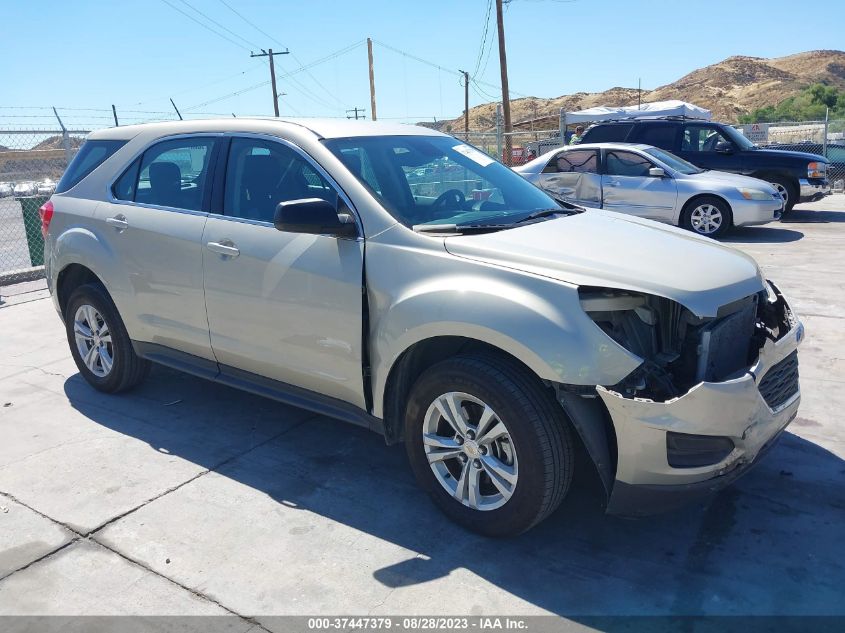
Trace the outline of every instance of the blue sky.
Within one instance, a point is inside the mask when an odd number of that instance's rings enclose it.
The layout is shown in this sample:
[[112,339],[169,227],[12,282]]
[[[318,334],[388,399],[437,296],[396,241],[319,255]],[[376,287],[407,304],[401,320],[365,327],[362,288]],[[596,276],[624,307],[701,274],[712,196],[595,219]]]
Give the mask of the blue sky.
[[[276,58],[283,115],[344,116],[346,108],[369,108],[365,37],[374,38],[378,117],[414,120],[458,117],[463,108],[463,90],[454,71],[479,69],[470,97],[472,105],[492,100],[499,83],[494,14],[491,18],[487,40],[493,49],[478,62],[488,0],[360,0],[356,2],[329,0],[224,0],[255,26],[242,19],[221,0],[44,0],[5,3],[0,31],[0,125],[53,124],[47,106],[57,105],[70,125],[107,125],[110,112],[72,108],[108,109],[115,103],[122,121],[158,118],[170,109],[169,96],[187,114],[203,113],[272,114],[270,86],[252,87],[270,78],[266,63],[249,57],[249,49],[287,46],[293,54]],[[555,96],[580,91],[599,91],[618,85],[635,86],[639,76],[645,89],[673,81],[689,71],[733,55],[780,56],[811,49],[842,48],[842,33],[798,17],[795,1],[677,2],[658,0],[513,0],[505,13],[511,95]],[[286,78],[285,74],[327,57],[331,58]],[[435,68],[391,49],[397,49],[443,67]],[[184,14],[220,33],[214,34]]]

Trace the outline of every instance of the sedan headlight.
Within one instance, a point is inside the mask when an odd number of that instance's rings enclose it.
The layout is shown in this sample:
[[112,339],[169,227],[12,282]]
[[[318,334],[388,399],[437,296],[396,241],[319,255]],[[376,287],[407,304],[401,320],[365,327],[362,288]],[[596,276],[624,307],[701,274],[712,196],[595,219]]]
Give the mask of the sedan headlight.
[[749,200],[755,200],[768,201],[772,200],[772,193],[768,193],[764,191],[756,189],[748,188],[737,188],[737,191],[741,194],[744,199]]
[[808,178],[824,178],[826,175],[827,167],[827,163],[823,162],[809,162],[807,171],[808,175]]

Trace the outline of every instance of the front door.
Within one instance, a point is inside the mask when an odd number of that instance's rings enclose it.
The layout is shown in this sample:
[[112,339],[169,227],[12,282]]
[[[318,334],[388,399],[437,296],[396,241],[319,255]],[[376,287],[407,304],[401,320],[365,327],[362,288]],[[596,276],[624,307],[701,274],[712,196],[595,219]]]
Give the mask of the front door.
[[228,150],[222,210],[209,216],[202,239],[205,295],[212,348],[223,372],[244,371],[337,398],[364,408],[362,368],[362,305],[363,241],[325,236],[279,232],[273,225],[274,210],[279,202],[308,198],[322,198],[336,204],[342,199],[324,172],[297,148],[286,142],[256,137],[234,137]]
[[624,150],[606,150],[602,180],[603,207],[610,210],[670,223],[675,221],[675,208],[677,197],[677,188],[674,179],[668,174],[662,177],[649,175],[649,169],[656,166],[649,159],[635,152]]
[[684,125],[679,155],[686,160],[701,168],[736,173],[742,173],[742,154],[739,148],[716,126],[709,124],[693,123]]
[[557,194],[575,203],[591,207],[601,207],[601,179],[598,173],[598,150],[574,149],[572,150],[562,150],[552,157],[540,175],[539,180],[542,188]]

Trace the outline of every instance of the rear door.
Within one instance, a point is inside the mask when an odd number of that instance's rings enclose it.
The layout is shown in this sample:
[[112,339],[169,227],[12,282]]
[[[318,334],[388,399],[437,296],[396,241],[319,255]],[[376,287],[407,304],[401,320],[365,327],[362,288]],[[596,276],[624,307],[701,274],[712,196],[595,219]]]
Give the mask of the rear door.
[[255,136],[234,136],[228,148],[225,175],[217,174],[224,185],[219,207],[209,216],[202,239],[205,297],[212,347],[222,372],[236,377],[244,371],[365,407],[362,376],[363,240],[281,232],[274,227],[273,216],[278,202],[309,198],[322,198],[336,204],[351,206],[328,175],[294,144],[278,139]]
[[677,188],[674,180],[671,176],[657,177],[649,175],[649,169],[656,166],[653,162],[636,152],[625,150],[605,150],[604,154],[602,182],[603,205],[606,209],[671,223],[674,219],[674,209],[677,198]]
[[598,150],[592,149],[574,149],[560,151],[552,157],[540,175],[539,180],[541,187],[562,196],[575,203],[593,207],[601,207],[602,196],[601,179],[598,173]]
[[131,336],[139,341],[161,345],[207,360],[213,360],[205,311],[202,280],[202,253],[201,240],[210,198],[211,173],[220,136],[202,134],[174,137],[153,144],[134,160],[113,185],[109,201],[97,206],[95,220],[100,235],[119,263],[121,272],[110,277],[124,286],[115,290],[123,299],[121,312]]

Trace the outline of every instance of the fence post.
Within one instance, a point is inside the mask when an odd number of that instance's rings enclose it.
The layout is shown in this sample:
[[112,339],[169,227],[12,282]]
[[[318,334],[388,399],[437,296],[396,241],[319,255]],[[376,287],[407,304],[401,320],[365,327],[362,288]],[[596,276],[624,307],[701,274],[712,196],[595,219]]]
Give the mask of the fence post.
[[823,156],[827,157],[828,128],[829,120],[829,108],[826,107],[826,110],[824,124],[823,149]]
[[566,112],[564,108],[561,108],[559,114],[559,132],[561,144],[565,146],[566,117]]
[[503,160],[503,139],[502,134],[503,122],[502,105],[497,103],[496,110],[495,122],[497,151],[497,160]]
[[55,107],[52,107],[53,111],[58,121],[62,131],[62,144],[65,151],[66,163],[69,166],[71,159],[71,150],[68,132],[61,119],[59,116]]

